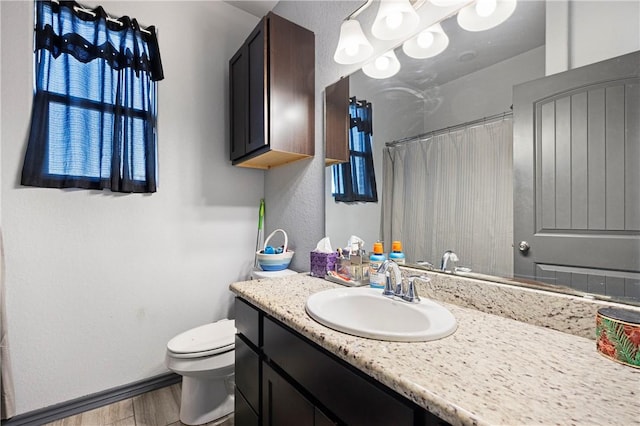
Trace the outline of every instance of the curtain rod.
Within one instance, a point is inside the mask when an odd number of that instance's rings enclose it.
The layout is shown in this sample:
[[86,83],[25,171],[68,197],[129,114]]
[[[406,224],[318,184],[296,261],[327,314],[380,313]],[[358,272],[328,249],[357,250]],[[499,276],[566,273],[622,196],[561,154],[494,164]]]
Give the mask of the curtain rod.
[[484,123],[512,116],[513,112],[511,111],[507,111],[500,113],[463,123],[424,133],[414,136],[408,137],[385,143],[385,147],[391,147],[412,141],[416,139],[421,139],[426,137],[430,137],[467,127],[477,124]]
[[[74,5],[73,9],[76,11],[82,12],[90,15],[94,17],[96,16],[96,13],[88,9],[79,7]],[[121,26],[125,25],[122,22],[117,19],[107,16],[105,20],[116,23]],[[139,26],[139,30],[151,36],[151,32]],[[51,0],[52,3],[55,3],[59,5],[59,1],[57,0]]]

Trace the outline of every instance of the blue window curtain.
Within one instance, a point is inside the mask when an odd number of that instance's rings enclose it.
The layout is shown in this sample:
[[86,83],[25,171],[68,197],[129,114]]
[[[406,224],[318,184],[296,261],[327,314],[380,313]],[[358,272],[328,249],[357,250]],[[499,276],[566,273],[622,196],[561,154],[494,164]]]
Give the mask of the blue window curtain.
[[116,19],[110,18],[101,6],[90,10],[73,1],[35,1],[35,89],[29,137],[22,173],[21,184],[28,186],[63,188],[108,189],[115,192],[155,192],[157,185],[157,81],[164,79],[155,27],[141,28],[136,20],[126,16]]
[[336,202],[378,202],[371,141],[372,135],[372,104],[364,100],[358,100],[354,97],[350,99],[349,111],[350,115],[350,129],[349,133],[350,155],[350,161],[332,166],[333,184],[333,195]]

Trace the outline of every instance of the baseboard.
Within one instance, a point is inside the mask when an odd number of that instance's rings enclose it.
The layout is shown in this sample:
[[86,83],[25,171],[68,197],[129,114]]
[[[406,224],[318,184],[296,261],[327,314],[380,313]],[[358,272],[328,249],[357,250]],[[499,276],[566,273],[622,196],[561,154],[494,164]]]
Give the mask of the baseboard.
[[157,376],[103,391],[65,402],[18,415],[10,419],[1,421],[1,426],[20,426],[24,425],[33,426],[38,426],[110,404],[142,394],[157,389],[172,385],[180,382],[182,377],[174,373],[168,373]]

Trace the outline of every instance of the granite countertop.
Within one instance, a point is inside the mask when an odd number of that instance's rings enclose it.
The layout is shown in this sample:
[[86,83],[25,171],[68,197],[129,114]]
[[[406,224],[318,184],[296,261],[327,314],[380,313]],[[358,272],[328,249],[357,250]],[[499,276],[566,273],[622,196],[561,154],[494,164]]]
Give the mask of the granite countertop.
[[640,370],[611,361],[597,353],[594,340],[444,302],[438,302],[449,309],[458,321],[458,330],[447,338],[429,342],[386,342],[352,336],[324,327],[310,318],[305,311],[305,300],[315,292],[340,286],[321,279],[301,274],[289,277],[240,282],[230,285],[232,291],[360,370],[445,420],[455,425],[570,425],[640,425]]

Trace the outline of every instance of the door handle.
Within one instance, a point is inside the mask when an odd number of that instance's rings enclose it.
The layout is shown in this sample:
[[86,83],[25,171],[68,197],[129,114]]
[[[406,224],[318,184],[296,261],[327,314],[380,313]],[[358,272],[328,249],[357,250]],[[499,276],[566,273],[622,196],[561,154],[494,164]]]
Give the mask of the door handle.
[[525,254],[529,251],[530,247],[529,243],[526,241],[521,241],[518,247],[519,251]]

